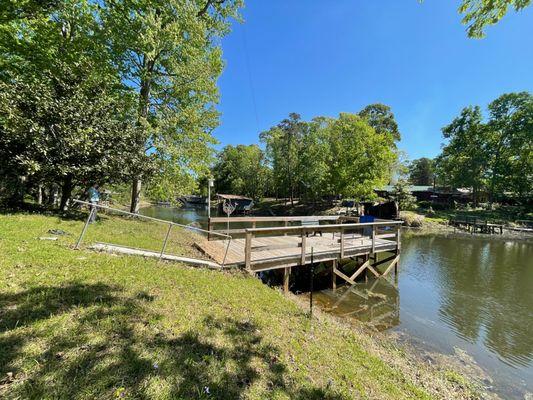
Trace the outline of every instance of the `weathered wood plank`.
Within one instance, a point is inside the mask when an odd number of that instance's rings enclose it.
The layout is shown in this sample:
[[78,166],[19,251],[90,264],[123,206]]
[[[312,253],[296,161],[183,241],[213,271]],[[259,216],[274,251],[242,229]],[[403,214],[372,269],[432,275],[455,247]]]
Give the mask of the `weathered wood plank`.
[[382,275],[382,276],[386,276],[391,270],[391,269],[395,267],[395,266],[398,262],[400,258],[400,257],[398,254],[387,268]]

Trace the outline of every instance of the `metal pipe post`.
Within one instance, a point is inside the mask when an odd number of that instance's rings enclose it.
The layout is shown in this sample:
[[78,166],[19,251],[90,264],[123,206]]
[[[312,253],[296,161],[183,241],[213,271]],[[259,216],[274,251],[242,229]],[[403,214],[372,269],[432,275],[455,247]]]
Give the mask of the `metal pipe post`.
[[163,254],[164,254],[169,236],[173,225],[171,224],[169,224],[169,227],[166,234],[159,258],[161,259]]
[[79,247],[89,225],[94,213],[96,212],[96,207],[92,207],[90,211],[87,219],[84,226],[82,231],[75,246],[75,249],[79,249]]

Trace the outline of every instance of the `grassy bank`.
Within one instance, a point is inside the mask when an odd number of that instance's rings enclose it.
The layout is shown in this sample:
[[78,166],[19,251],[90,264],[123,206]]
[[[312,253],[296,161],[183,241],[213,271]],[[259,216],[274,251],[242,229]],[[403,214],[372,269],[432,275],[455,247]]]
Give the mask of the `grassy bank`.
[[[310,322],[303,309],[277,291],[244,274],[202,270],[153,260],[97,253],[84,249],[75,252],[71,247],[82,226],[82,220],[64,220],[54,216],[16,214],[0,216],[0,397],[8,399],[29,398],[99,399],[128,398],[155,399],[266,399],[350,399],[354,398],[387,399],[474,398],[467,384],[453,373],[420,363],[391,344],[380,344],[383,336],[371,337],[361,329],[349,328],[324,315]],[[128,245],[158,248],[165,232],[161,226],[109,217],[89,228],[86,243],[114,238]],[[170,242],[176,251],[191,252],[191,238],[177,231]],[[68,232],[56,241],[41,240],[51,228]]]

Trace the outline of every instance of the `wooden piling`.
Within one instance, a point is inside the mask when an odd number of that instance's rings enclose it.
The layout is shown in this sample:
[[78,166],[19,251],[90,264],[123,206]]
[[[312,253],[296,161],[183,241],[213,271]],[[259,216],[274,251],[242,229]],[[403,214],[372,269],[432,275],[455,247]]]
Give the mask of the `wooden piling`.
[[284,268],[283,285],[283,289],[285,294],[287,294],[289,291],[290,272],[290,267],[286,267]]

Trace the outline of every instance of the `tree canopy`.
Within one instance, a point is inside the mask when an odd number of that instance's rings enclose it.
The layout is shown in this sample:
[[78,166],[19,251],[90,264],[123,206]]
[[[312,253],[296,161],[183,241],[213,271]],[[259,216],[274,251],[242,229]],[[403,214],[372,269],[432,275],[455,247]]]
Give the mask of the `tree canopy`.
[[264,154],[258,145],[238,145],[236,146],[228,145],[218,154],[216,163],[213,169],[214,173],[216,190],[220,193],[234,193],[244,195],[253,198],[258,198],[264,194],[269,177],[269,171],[266,165]]
[[447,141],[436,161],[436,167],[440,182],[456,187],[473,188],[474,199],[477,203],[479,191],[487,192],[489,200],[493,201],[506,193],[525,200],[533,192],[533,96],[526,92],[504,94],[488,105],[489,119],[484,119],[480,107],[468,107],[462,110],[461,114],[442,130]]
[[185,2],[174,0],[105,0],[33,1],[9,0],[0,4],[0,130],[2,142],[0,168],[7,177],[27,177],[26,182],[61,186],[64,207],[74,186],[87,186],[88,181],[96,180],[100,183],[129,180],[134,182],[131,210],[138,211],[141,179],[146,181],[150,193],[172,197],[192,191],[198,176],[206,173],[212,158],[215,141],[210,132],[218,125],[218,113],[214,107],[218,99],[216,80],[223,68],[219,40],[229,30],[229,18],[238,17],[237,10],[243,3],[239,0],[197,0]]
[[414,185],[430,185],[434,184],[434,160],[424,157],[417,159],[413,160],[409,165],[409,182]]
[[459,8],[459,12],[464,15],[462,21],[467,27],[467,33],[469,37],[480,38],[485,35],[484,31],[487,26],[496,24],[504,17],[510,8],[514,9],[517,12],[525,8],[531,4],[531,0],[463,0]]

